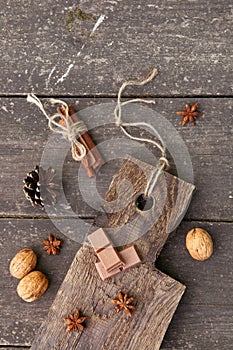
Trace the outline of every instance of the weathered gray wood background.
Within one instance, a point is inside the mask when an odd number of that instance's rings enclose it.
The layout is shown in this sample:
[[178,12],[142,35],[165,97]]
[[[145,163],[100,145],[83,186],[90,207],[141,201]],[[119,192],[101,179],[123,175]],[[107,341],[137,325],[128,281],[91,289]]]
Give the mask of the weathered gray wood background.
[[[36,109],[25,102],[26,93],[33,91],[43,97],[52,96],[67,98],[70,103],[80,100],[80,109],[95,103],[114,100],[120,84],[125,80],[145,76],[153,66],[159,68],[159,76],[150,84],[142,88],[129,88],[124,96],[147,96],[158,97],[154,109],[165,116],[177,129],[187,146],[193,163],[196,192],[186,217],[176,232],[171,235],[156,264],[158,268],[186,285],[187,289],[164,339],[162,350],[231,349],[233,340],[232,329],[233,325],[232,226],[233,207],[232,172],[233,129],[232,114],[232,57],[232,29],[233,7],[231,1],[190,1],[182,0],[148,1],[61,1],[1,1],[1,72],[0,143],[1,161],[0,215],[1,246],[0,267],[1,274],[0,295],[0,349],[29,348],[36,331],[45,317],[50,306],[79,246],[56,230],[44,211],[30,207],[22,192],[22,180],[40,159],[49,134],[46,121]],[[50,287],[42,299],[27,305],[16,296],[17,281],[9,275],[8,268],[10,260],[18,250],[25,246],[32,247],[38,253],[39,259],[38,269],[46,273],[50,281]],[[213,236],[215,249],[213,257],[204,263],[193,261],[185,249],[185,233],[194,226],[200,226],[208,230]],[[77,166],[68,157],[64,172],[64,185],[73,210],[90,223],[96,214],[85,202],[73,180],[68,177]],[[192,103],[198,100],[205,116],[198,119],[196,127],[187,126],[181,129],[180,118],[175,112],[181,109],[185,103]],[[64,239],[64,246],[60,256],[50,257],[43,253],[41,241],[51,232]],[[103,167],[97,180],[99,192],[103,195],[107,188],[111,177],[120,165],[116,162],[111,162]],[[98,142],[121,135],[114,126],[104,131],[98,128],[92,131],[93,138]],[[69,10],[76,6],[93,16],[85,21],[69,14]],[[93,28],[100,17],[103,21],[94,32]]]

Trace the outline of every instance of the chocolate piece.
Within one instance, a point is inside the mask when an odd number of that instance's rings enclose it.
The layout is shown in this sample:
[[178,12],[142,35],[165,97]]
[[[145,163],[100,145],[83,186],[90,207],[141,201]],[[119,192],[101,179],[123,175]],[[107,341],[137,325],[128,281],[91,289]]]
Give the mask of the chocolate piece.
[[101,261],[96,263],[95,264],[96,268],[102,280],[104,280],[128,269],[131,267],[136,266],[141,263],[141,261],[133,245],[119,252],[118,253],[120,259],[124,261],[125,265],[126,266],[115,268],[115,269],[108,272],[105,268]]
[[124,266],[124,262],[120,259],[116,251],[113,247],[111,242],[107,236],[102,228],[100,228],[88,236],[88,238],[94,249],[96,253],[104,268],[109,272],[117,268],[122,268],[120,267]]
[[99,228],[99,229],[88,235],[88,239],[92,245],[96,253],[98,253],[105,248],[106,248],[112,245],[111,241],[109,239],[102,228]]
[[123,267],[125,264],[124,263],[119,257],[115,249],[111,246],[103,250],[98,253],[97,254],[98,257],[103,266],[107,272],[110,272],[114,270],[115,269],[123,268]]

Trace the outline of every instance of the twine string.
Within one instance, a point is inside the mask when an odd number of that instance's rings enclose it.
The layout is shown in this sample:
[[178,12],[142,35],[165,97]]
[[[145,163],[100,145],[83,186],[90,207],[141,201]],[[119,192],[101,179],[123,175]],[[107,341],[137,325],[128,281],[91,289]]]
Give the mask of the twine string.
[[[157,69],[154,68],[150,74],[145,79],[138,81],[127,81],[123,83],[118,92],[117,104],[114,110],[115,122],[117,126],[121,128],[125,135],[131,139],[138,141],[147,142],[156,146],[161,152],[161,156],[159,159],[157,167],[150,177],[145,190],[145,195],[149,197],[152,192],[160,174],[163,170],[169,167],[169,163],[166,157],[166,149],[164,144],[156,130],[152,125],[145,122],[138,122],[128,123],[122,121],[122,107],[130,103],[142,102],[145,103],[155,103],[155,101],[138,98],[132,99],[122,102],[121,97],[123,92],[127,86],[141,86],[146,84],[152,80],[158,73]],[[87,150],[83,144],[77,140],[77,136],[87,131],[85,124],[80,120],[74,123],[71,123],[69,117],[69,107],[64,101],[57,99],[51,99],[50,101],[52,105],[61,104],[63,109],[64,114],[62,113],[57,113],[51,116],[47,114],[41,101],[32,93],[27,95],[27,101],[33,103],[39,107],[39,108],[48,120],[49,128],[53,131],[60,134],[71,142],[72,157],[77,161],[81,161],[86,155]],[[154,135],[159,139],[161,143],[151,139],[133,136],[125,128],[131,126],[139,127],[142,126],[151,130]],[[58,118],[64,122],[62,124],[55,121]]]
[[[146,84],[152,80],[158,73],[157,69],[154,68],[150,74],[144,79],[139,81],[128,81],[124,82],[120,88],[118,93],[117,104],[114,111],[115,121],[116,126],[120,127],[124,134],[131,139],[138,141],[147,142],[152,144],[156,146],[161,152],[161,156],[159,159],[158,164],[155,170],[151,175],[147,183],[145,191],[145,196],[149,197],[151,194],[154,188],[160,174],[163,170],[169,167],[169,163],[166,157],[166,149],[164,144],[155,128],[152,125],[145,122],[136,122],[128,123],[122,121],[122,107],[130,103],[140,102],[147,103],[151,103],[155,104],[155,100],[147,100],[139,98],[133,99],[128,100],[124,102],[121,102],[121,97],[124,90],[127,86],[141,86]],[[142,126],[147,128],[151,130],[154,135],[159,139],[161,143],[158,142],[152,139],[145,138],[141,137],[137,137],[130,134],[130,133],[124,128],[134,126],[138,127]]]
[[[86,156],[87,151],[85,147],[82,143],[77,140],[77,136],[82,134],[88,130],[83,122],[84,121],[79,120],[75,123],[71,123],[69,119],[69,108],[67,104],[63,101],[58,99],[50,99],[51,105],[60,104],[63,108],[64,114],[60,113],[55,113],[54,115],[50,116],[47,114],[42,103],[37,96],[32,93],[27,95],[27,101],[36,104],[48,120],[48,126],[52,131],[61,134],[65,138],[71,142],[71,150],[73,159],[80,161]],[[63,125],[55,120],[59,119],[63,121]]]

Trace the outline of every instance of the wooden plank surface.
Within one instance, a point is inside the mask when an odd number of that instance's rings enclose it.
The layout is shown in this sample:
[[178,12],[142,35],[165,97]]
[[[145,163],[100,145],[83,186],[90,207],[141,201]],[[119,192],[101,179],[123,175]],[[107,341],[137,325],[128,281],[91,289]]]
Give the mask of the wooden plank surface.
[[[185,102],[194,103],[196,99],[173,99],[158,99],[154,109],[166,117],[178,131],[188,148],[193,166],[194,172],[194,182],[197,189],[187,215],[187,219],[227,221],[232,220],[233,211],[232,200],[232,168],[233,164],[232,155],[233,150],[232,139],[233,122],[232,116],[233,99],[224,99],[200,98],[200,110],[204,111],[204,116],[199,118],[195,127],[187,126],[181,128],[180,117],[176,115],[176,111],[182,109]],[[33,216],[46,215],[46,213],[37,208],[32,208],[29,202],[25,200],[22,188],[22,182],[27,172],[40,162],[41,155],[51,132],[48,129],[46,120],[37,108],[27,103],[25,98],[13,99],[1,98],[0,125],[2,136],[0,141],[1,189],[1,215],[20,215],[29,215]],[[97,212],[86,203],[80,192],[76,175],[79,164],[73,161],[69,153],[63,169],[63,183],[66,195],[74,212],[81,216],[95,217]],[[121,164],[115,160],[103,166],[97,178],[97,187],[100,195],[104,196],[113,175]],[[118,137],[124,137],[120,131],[113,125],[109,125],[103,129],[99,127],[91,131],[94,139],[99,144],[104,141],[113,140]],[[81,99],[79,109],[89,106],[94,103],[110,102],[105,99],[98,100]],[[148,147],[155,155],[159,156],[155,149]],[[71,103],[75,103],[76,99],[67,99]],[[113,121],[113,116],[109,116],[109,122]],[[136,148],[135,156],[139,155]],[[175,173],[175,167],[170,170]]]
[[[187,289],[165,337],[161,350],[219,349],[228,350],[232,347],[233,308],[232,303],[232,241],[231,237],[233,212],[232,199],[232,130],[232,76],[233,48],[231,35],[232,29],[232,4],[230,0],[205,2],[200,0],[180,1],[167,0],[159,2],[137,0],[133,2],[116,0],[83,1],[78,3],[72,1],[42,0],[38,2],[26,0],[10,2],[2,0],[0,8],[1,44],[1,62],[0,155],[1,178],[0,195],[0,223],[1,241],[0,270],[2,278],[0,284],[0,350],[29,349],[37,329],[46,316],[49,308],[79,246],[64,235],[64,246],[60,257],[49,257],[42,252],[41,242],[49,232],[57,233],[59,237],[63,236],[40,209],[33,209],[24,198],[22,190],[22,179],[40,159],[49,134],[46,122],[36,108],[27,104],[25,100],[26,93],[33,91],[44,96],[81,96],[80,108],[111,100],[91,97],[115,97],[121,83],[127,79],[143,77],[155,66],[159,69],[159,76],[147,86],[127,89],[124,96],[161,96],[153,108],[165,116],[176,128],[188,147],[194,170],[194,182],[197,188],[186,218],[175,234],[170,237],[156,263],[158,269],[187,285]],[[17,280],[9,276],[8,269],[10,260],[16,252],[25,245],[33,247],[39,256],[38,267],[49,276],[50,286],[44,297],[33,304],[25,304],[16,295]],[[185,233],[194,226],[206,228],[213,236],[215,249],[213,257],[204,263],[193,261],[185,249]],[[68,155],[64,168],[64,182],[65,192],[74,212],[82,217],[94,218],[97,214],[82,198],[76,179],[70,178],[78,168]],[[200,108],[205,114],[199,119],[195,128],[189,126],[182,128],[175,112],[181,109],[186,102],[191,103],[200,101]],[[103,196],[120,163],[115,161],[105,165],[97,178],[98,191]],[[100,142],[120,135],[116,128],[108,126],[103,135],[102,130],[91,130],[95,141]],[[76,6],[92,16],[87,20],[81,21],[72,10]],[[99,19],[99,27],[89,36]],[[175,168],[172,164],[171,172],[175,174]],[[68,98],[73,103],[76,99]]]
[[[2,29],[1,46],[3,54],[1,56],[1,94],[22,94],[32,90],[40,94],[97,95],[116,94],[120,81],[146,75],[153,66],[160,68],[161,73],[155,84],[145,87],[143,93],[158,95],[232,95],[232,40],[231,36],[232,16],[232,2],[228,0],[221,2],[217,0],[209,1],[179,1],[167,0],[157,3],[150,0],[132,2],[103,0],[96,2],[89,0],[76,4],[71,0],[67,0],[61,4],[58,0],[42,0],[38,2],[26,0],[9,2],[1,0],[1,25]],[[69,10],[76,7],[94,16],[86,20],[79,19],[75,13],[69,15]],[[99,26],[91,36],[92,30],[100,18]],[[138,90],[129,89],[130,94],[139,94]]]
[[[174,348],[185,350],[190,347],[202,349],[212,348],[219,349],[218,341],[223,340],[225,348],[230,349],[232,342],[232,325],[233,313],[232,298],[233,288],[231,276],[232,256],[232,241],[230,233],[232,229],[232,223],[185,222],[184,220],[175,234],[170,237],[156,263],[156,267],[188,286],[166,335],[161,349],[166,350]],[[0,306],[1,320],[0,342],[2,346],[7,345],[30,346],[36,331],[47,314],[49,308],[78,248],[78,244],[59,233],[53,226],[49,220],[44,220],[0,219],[1,249],[0,264],[3,275],[0,286]],[[33,247],[39,256],[38,268],[46,274],[50,281],[50,286],[44,296],[36,302],[31,304],[25,303],[19,299],[16,293],[16,288],[18,281],[9,275],[8,270],[10,260],[18,250],[25,246]],[[192,260],[185,248],[185,233],[193,227],[202,227],[208,230],[214,239],[214,255],[204,263]],[[64,239],[63,249],[60,256],[47,256],[43,250],[41,243],[50,231]]]

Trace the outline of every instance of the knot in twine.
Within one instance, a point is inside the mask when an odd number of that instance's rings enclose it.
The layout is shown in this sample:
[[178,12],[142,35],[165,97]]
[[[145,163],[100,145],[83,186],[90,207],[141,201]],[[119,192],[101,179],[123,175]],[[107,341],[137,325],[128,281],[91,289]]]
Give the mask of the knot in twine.
[[[144,79],[140,81],[128,81],[124,82],[120,88],[118,93],[117,104],[114,111],[115,121],[116,126],[120,127],[126,136],[133,140],[147,142],[152,144],[156,146],[161,152],[161,156],[158,161],[158,166],[152,174],[147,184],[145,192],[145,196],[150,196],[153,190],[159,176],[163,169],[169,169],[169,163],[166,157],[166,149],[163,143],[160,138],[158,133],[152,125],[145,122],[126,123],[122,121],[122,107],[130,103],[140,102],[147,103],[151,103],[155,104],[155,100],[147,100],[139,98],[128,100],[124,102],[121,102],[121,97],[122,93],[127,86],[140,86],[144,85],[152,80],[158,73],[157,69],[154,68],[150,74]],[[162,144],[154,140],[145,138],[136,137],[131,135],[125,128],[132,126],[143,126],[149,128],[156,137],[160,140]]]
[[[57,113],[51,116],[48,116],[40,100],[33,93],[27,95],[27,101],[33,103],[39,107],[42,112],[48,120],[48,126],[52,131],[60,134],[69,141],[71,142],[71,150],[73,159],[80,161],[86,156],[86,149],[82,143],[77,140],[77,136],[87,131],[87,129],[83,121],[79,120],[75,122],[71,122],[69,118],[70,117],[69,112],[69,107],[64,101],[56,99],[50,99],[51,105],[59,104],[61,105],[62,113]],[[58,117],[61,121],[62,119],[62,123],[58,123],[56,120]]]

